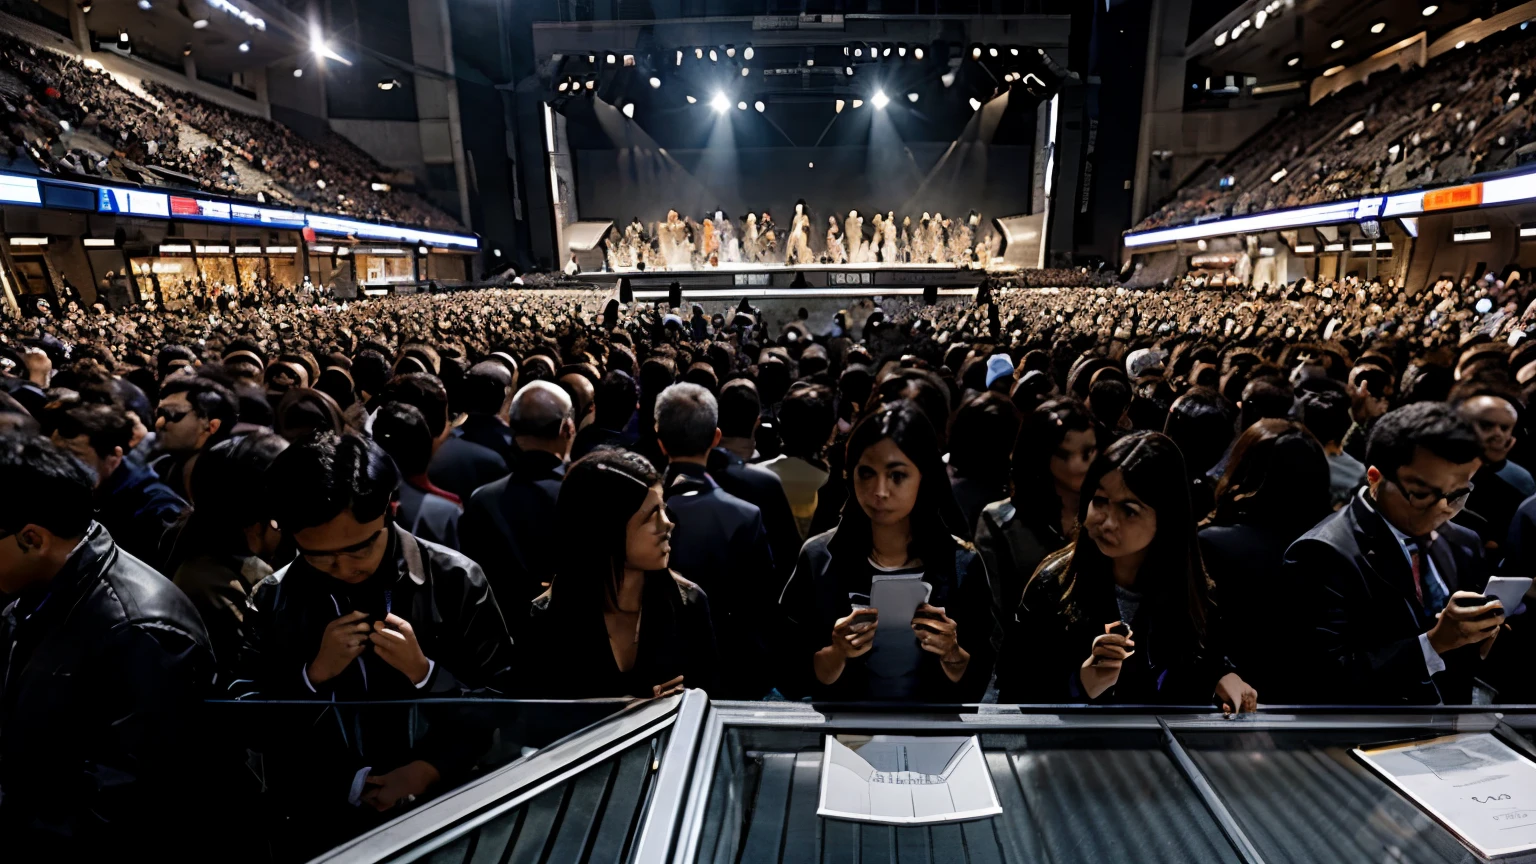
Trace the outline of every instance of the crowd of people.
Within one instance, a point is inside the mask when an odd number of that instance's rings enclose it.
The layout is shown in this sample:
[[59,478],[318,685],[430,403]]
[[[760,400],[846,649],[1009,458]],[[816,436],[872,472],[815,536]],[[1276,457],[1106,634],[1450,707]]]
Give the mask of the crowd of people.
[[[143,80],[148,100],[124,87],[106,70],[0,33],[0,133],[4,138],[4,168],[116,180],[128,178],[150,185],[190,182],[202,191],[280,203],[303,204],[322,212],[443,229],[455,228],[454,219],[408,190],[389,189],[388,169],[333,131],[313,142],[280,123],[231,110],[195,95]],[[241,177],[240,164],[246,164],[266,176],[257,187]],[[180,133],[183,127],[201,132],[212,143],[196,145]],[[151,166],[167,170],[187,180],[147,171]]]
[[[671,209],[663,220],[648,226],[637,216],[626,227],[612,226],[602,241],[605,268],[611,271],[696,270],[734,263],[799,265],[810,264],[950,264],[967,267],[988,265],[996,253],[1001,238],[984,225],[974,209],[964,218],[949,218],[940,213],[923,212],[920,217],[905,216],[898,222],[894,212],[872,214],[868,221],[856,210],[827,216],[824,228],[814,219],[809,206],[803,199],[797,203],[787,228],[776,224],[770,212],[748,213],[739,221],[718,209],[698,222]],[[570,267],[577,267],[573,254]]]
[[[97,850],[156,831],[168,802],[189,814],[232,743],[194,721],[203,698],[337,704],[493,696],[512,698],[656,697],[688,686],[725,699],[1204,705],[1233,714],[1268,704],[1416,705],[1530,701],[1532,636],[1527,606],[1484,596],[1491,575],[1529,575],[1536,552],[1536,451],[1526,408],[1536,391],[1536,311],[1514,273],[1407,289],[1353,279],[1227,290],[1034,287],[1038,273],[987,282],[972,302],[887,299],[813,329],[808,310],[780,325],[749,305],[625,308],[611,291],[514,289],[384,297],[343,303],[305,292],[209,309],[107,311],[72,303],[61,318],[7,323],[0,331],[0,649],[0,828],[18,853]],[[303,856],[463,781],[491,739],[472,702],[455,702],[420,734],[403,713],[358,713],[345,722],[262,723],[266,785]]]
[[1515,167],[1520,149],[1536,142],[1536,120],[1527,105],[1536,63],[1536,34],[1521,24],[1405,72],[1396,65],[1310,105],[1283,114],[1222,161],[1183,186],[1174,199],[1139,223],[1137,230],[1187,223],[1204,218],[1268,211],[1429,184],[1454,182],[1482,172]]

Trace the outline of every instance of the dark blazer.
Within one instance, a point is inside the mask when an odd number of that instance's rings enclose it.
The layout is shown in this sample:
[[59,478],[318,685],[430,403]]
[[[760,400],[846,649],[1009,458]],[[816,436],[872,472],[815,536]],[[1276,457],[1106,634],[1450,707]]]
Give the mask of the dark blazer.
[[613,697],[651,697],[653,687],[683,675],[685,686],[716,694],[720,668],[708,598],[699,586],[667,570],[647,573],[642,595],[642,617],[636,661],[629,671],[620,671],[615,661],[603,617],[598,611],[573,609],[559,602],[559,578],[529,605],[528,644],[539,645],[539,661],[521,670],[530,679],[526,695],[530,698],[573,699]]
[[1222,641],[1228,657],[1244,680],[1256,689],[1263,701],[1270,704],[1292,704],[1307,699],[1308,683],[1304,677],[1305,669],[1297,662],[1296,647],[1309,637],[1294,614],[1278,613],[1276,605],[1280,598],[1293,596],[1282,567],[1286,551],[1296,535],[1263,522],[1204,527],[1199,534],[1202,557],[1215,588],[1213,596],[1227,631]]
[[183,841],[182,829],[204,787],[192,766],[209,755],[196,744],[195,709],[213,683],[214,661],[206,632],[190,600],[167,579],[119,549],[103,526],[94,523],[63,569],[50,583],[23,594],[0,618],[0,766],[0,830],[9,860],[87,860],[121,854],[124,849],[154,849],[166,858],[180,858],[162,843]]
[[780,577],[780,587],[791,573],[802,542],[799,535],[795,520],[779,477],[771,471],[748,463],[739,456],[721,448],[717,448],[709,454],[708,472],[723,491],[759,508],[772,552],[775,568]]
[[[840,679],[827,687],[814,676],[813,654],[830,644],[834,623],[852,612],[849,593],[869,593],[869,580],[850,585],[842,580],[843,567],[835,566],[834,530],[811,537],[803,546],[793,574],[779,601],[780,613],[786,620],[788,638],[782,649],[787,663],[779,685],[792,697],[808,694],[822,700],[859,701],[868,699],[870,680],[864,657],[849,660]],[[956,622],[960,646],[972,657],[959,682],[951,682],[942,670],[937,654],[921,653],[916,701],[928,704],[951,704],[980,701],[993,671],[996,621],[992,591],[985,566],[971,545],[955,539],[952,561],[925,561],[924,580],[932,586],[929,603],[944,610]],[[867,552],[851,569],[863,569],[867,564]]]
[[578,460],[600,446],[627,448],[635,443],[635,436],[623,430],[614,430],[602,427],[595,422],[579,430],[573,442],[570,457],[572,461]]
[[402,480],[398,488],[395,518],[397,523],[408,532],[420,538],[456,550],[460,545],[459,526],[462,513],[460,505],[436,493],[420,488],[408,480]]
[[665,501],[670,518],[674,521],[670,567],[682,577],[700,586],[709,595],[715,635],[721,651],[730,659],[733,674],[720,681],[715,697],[727,699],[760,699],[772,688],[762,634],[768,623],[763,619],[782,583],[776,578],[773,558],[760,509],[723,491],[701,465],[673,462],[664,479]]
[[478,488],[467,502],[460,524],[461,551],[480,564],[495,594],[511,610],[518,610],[545,590],[545,584],[552,579],[558,548],[556,542],[556,505],[565,467],[559,457],[539,450],[522,451],[513,461],[511,475]]
[[[1469,704],[1472,678],[1479,665],[1478,646],[1469,645],[1443,656],[1447,669],[1430,678],[1418,637],[1431,629],[1440,610],[1425,610],[1415,597],[1410,564],[1385,520],[1357,495],[1347,506],[1327,517],[1287,549],[1282,577],[1312,637],[1300,647],[1308,649],[1313,701],[1337,704]],[[1429,553],[1448,592],[1481,591],[1488,581],[1481,540],[1474,532],[1450,522],[1439,528]]]
[[992,503],[983,509],[975,527],[975,546],[985,565],[990,578],[998,609],[1011,611],[1017,608],[1026,584],[1039,566],[1050,554],[1066,546],[1070,541],[1061,535],[1059,527],[1047,524],[1032,524],[1026,515],[1020,513],[1011,499]]
[[503,458],[506,463],[510,465],[518,450],[513,438],[512,430],[496,416],[485,414],[469,413],[458,430],[463,439],[491,450]]
[[159,479],[152,469],[125,458],[96,493],[96,519],[115,539],[119,548],[157,569],[161,569],[165,563],[163,540],[189,505],[168,486]]
[[433,456],[428,469],[428,476],[432,483],[457,496],[462,500],[467,500],[477,488],[507,475],[508,469],[506,461],[494,451],[461,437],[460,430],[456,430],[444,442]]
[[1081,690],[1080,667],[1090,654],[1092,642],[1121,617],[1112,584],[1083,586],[1076,605],[1080,611],[1076,618],[1062,599],[1073,553],[1070,547],[1048,557],[1029,582],[1005,640],[996,672],[1000,703],[1067,704],[1211,705],[1218,679],[1234,670],[1216,644],[1213,614],[1208,618],[1208,631],[1202,645],[1178,639],[1167,641],[1158,634],[1149,599],[1144,601],[1133,629],[1136,652],[1124,662],[1118,682],[1094,700]]

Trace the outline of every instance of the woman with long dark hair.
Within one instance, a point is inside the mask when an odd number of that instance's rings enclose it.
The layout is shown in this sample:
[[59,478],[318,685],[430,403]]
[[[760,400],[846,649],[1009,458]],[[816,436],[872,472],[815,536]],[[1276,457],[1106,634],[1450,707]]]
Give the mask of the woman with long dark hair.
[[568,468],[557,501],[555,544],[561,550],[550,587],[532,602],[526,643],[539,659],[528,667],[533,680],[528,695],[547,698],[644,697],[662,695],[682,687],[710,690],[716,683],[718,656],[705,592],[669,570],[671,522],[665,512],[660,476],[643,456],[624,450],[599,449]]
[[[995,616],[986,570],[976,553],[955,538],[942,514],[951,492],[934,427],[915,405],[900,399],[869,414],[851,431],[846,450],[848,498],[838,527],[808,540],[779,602],[790,631],[784,687],[836,700],[948,703],[979,700],[989,681],[994,656]],[[901,598],[902,606],[880,610],[875,597]]]
[[1224,639],[1229,658],[1245,678],[1275,703],[1290,703],[1297,695],[1290,673],[1297,665],[1290,653],[1300,635],[1283,628],[1291,616],[1275,615],[1274,604],[1286,548],[1330,513],[1329,468],[1322,446],[1302,425],[1281,419],[1263,419],[1246,429],[1234,445],[1226,472],[1217,485],[1215,511],[1199,533],[1202,556],[1215,589],[1227,628],[1242,626],[1241,638]]
[[1210,585],[1201,561],[1185,478],[1184,460],[1171,439],[1158,433],[1140,432],[1119,439],[1096,459],[1085,478],[1079,512],[1081,530],[1073,544],[1045,560],[1027,585],[997,669],[1001,702],[1038,703],[1221,704],[1225,712],[1254,710],[1258,694],[1236,674],[1215,643]]
[[989,574],[1001,614],[1010,619],[1031,576],[1047,556],[1067,545],[1076,536],[1081,486],[1098,452],[1095,419],[1082,403],[1069,397],[1047,401],[1025,417],[1014,444],[1010,464],[1012,497],[986,506],[976,525],[975,543]]

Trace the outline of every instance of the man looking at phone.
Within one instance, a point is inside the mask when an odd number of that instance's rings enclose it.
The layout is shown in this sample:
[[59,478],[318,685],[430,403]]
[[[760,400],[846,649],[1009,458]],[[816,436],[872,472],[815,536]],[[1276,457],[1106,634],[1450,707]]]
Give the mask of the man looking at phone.
[[1469,704],[1474,676],[1505,620],[1502,604],[1481,597],[1487,581],[1482,542],[1475,533],[1449,521],[1465,506],[1483,449],[1475,430],[1449,406],[1439,403],[1416,403],[1386,414],[1374,425],[1367,449],[1367,485],[1350,503],[1324,520],[1289,547],[1283,569],[1302,603],[1305,651],[1316,664],[1311,688],[1318,702],[1341,704]]
[[[394,463],[376,443],[357,435],[325,434],[288,448],[266,471],[269,510],[300,555],[292,564],[264,580],[257,588],[259,681],[265,698],[346,701],[412,700],[503,687],[510,670],[512,646],[502,614],[479,566],[457,552],[416,538],[392,522],[389,511],[400,479]],[[404,711],[369,709],[346,716],[359,727],[340,742],[305,743],[325,761],[320,770],[306,769],[299,776],[327,778],[302,790],[321,805],[367,807],[384,813],[433,789],[455,785],[450,775],[468,770],[488,742],[461,729],[450,712],[431,712],[428,734],[418,740]]]

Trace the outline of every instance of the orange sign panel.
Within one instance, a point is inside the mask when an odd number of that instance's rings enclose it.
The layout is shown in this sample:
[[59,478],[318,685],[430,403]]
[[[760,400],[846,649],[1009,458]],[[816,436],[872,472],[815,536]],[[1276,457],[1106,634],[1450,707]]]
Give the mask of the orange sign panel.
[[1483,199],[1483,183],[1475,183],[1466,185],[1428,191],[1424,193],[1423,211],[1430,211],[1479,206]]

